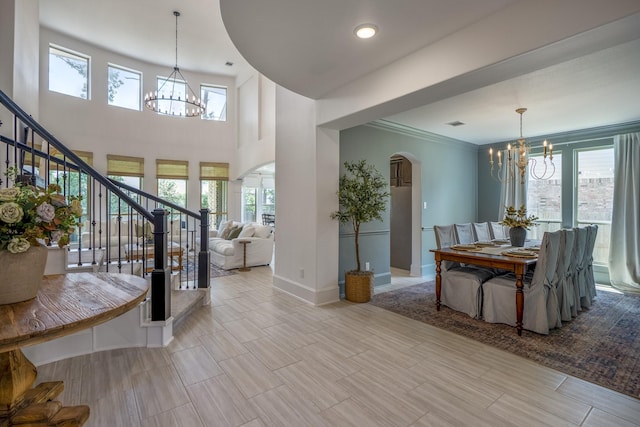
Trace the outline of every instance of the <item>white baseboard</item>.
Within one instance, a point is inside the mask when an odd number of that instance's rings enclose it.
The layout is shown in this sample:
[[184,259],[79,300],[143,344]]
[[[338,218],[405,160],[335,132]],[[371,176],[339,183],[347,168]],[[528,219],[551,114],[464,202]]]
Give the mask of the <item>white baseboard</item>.
[[308,303],[315,305],[324,305],[339,301],[339,288],[337,285],[332,287],[318,290],[307,287],[299,283],[294,282],[276,275],[274,273],[273,280],[273,284],[274,288],[278,289]]

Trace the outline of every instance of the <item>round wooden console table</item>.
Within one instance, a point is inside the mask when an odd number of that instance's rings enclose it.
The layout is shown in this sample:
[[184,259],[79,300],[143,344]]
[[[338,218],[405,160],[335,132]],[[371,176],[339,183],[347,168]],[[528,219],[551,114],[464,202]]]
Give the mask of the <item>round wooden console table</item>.
[[63,407],[61,403],[53,400],[64,388],[62,381],[42,383],[32,389],[37,374],[36,367],[22,354],[21,347],[35,344],[62,337],[110,320],[134,308],[145,298],[149,285],[145,279],[132,275],[112,273],[74,273],[63,275],[45,276],[38,295],[32,300],[14,304],[0,305],[0,398],[0,426],[36,425],[41,426],[80,426],[89,418],[89,406]]

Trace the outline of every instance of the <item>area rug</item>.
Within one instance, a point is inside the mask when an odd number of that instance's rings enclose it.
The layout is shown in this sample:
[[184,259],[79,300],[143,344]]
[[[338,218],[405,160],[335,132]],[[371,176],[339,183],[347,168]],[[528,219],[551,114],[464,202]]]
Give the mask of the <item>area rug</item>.
[[596,301],[589,310],[583,310],[573,321],[564,323],[562,328],[552,330],[548,336],[538,334],[525,330],[520,338],[514,328],[506,325],[494,324],[471,318],[465,314],[443,306],[439,313],[435,306],[435,282],[431,281],[375,295],[369,303],[413,319],[438,327],[521,356],[562,372],[640,399],[640,297],[598,290]]
[[[191,256],[183,266],[183,271],[181,277],[181,282],[187,281],[191,281],[195,276],[196,269],[195,264]],[[216,266],[212,263],[210,263],[210,279],[228,276],[237,274],[232,270],[225,270]]]

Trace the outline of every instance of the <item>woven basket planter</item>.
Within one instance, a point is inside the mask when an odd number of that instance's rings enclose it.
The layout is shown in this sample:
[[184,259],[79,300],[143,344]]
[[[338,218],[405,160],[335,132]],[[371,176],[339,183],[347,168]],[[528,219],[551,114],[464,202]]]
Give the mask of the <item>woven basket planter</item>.
[[351,271],[345,273],[345,297],[348,301],[362,303],[370,301],[373,292],[374,276],[372,271]]

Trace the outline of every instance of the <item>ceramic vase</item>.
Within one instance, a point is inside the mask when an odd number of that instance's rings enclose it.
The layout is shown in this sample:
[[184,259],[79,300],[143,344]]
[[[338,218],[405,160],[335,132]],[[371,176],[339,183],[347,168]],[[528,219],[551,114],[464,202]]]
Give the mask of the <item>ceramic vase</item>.
[[25,301],[34,298],[37,294],[41,284],[46,264],[48,252],[47,248],[43,246],[32,246],[26,252],[13,254],[7,251],[0,251],[0,304],[10,304]]
[[527,229],[521,227],[513,227],[509,229],[509,234],[511,246],[518,247],[523,247],[525,242]]

